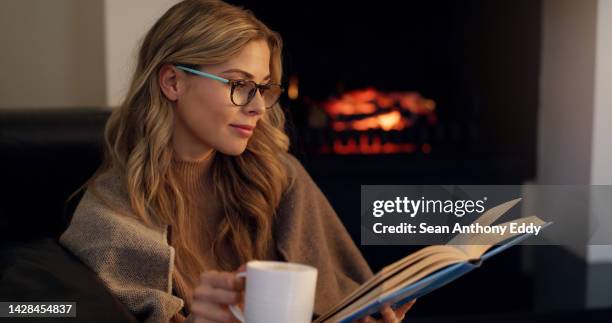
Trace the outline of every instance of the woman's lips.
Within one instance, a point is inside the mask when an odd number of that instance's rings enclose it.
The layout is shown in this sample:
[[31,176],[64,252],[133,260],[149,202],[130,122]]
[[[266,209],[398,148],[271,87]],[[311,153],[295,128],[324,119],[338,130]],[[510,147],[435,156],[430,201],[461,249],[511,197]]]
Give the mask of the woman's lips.
[[247,138],[251,136],[253,132],[253,129],[254,127],[246,125],[232,125],[234,124],[230,125],[236,132],[239,135],[244,138]]

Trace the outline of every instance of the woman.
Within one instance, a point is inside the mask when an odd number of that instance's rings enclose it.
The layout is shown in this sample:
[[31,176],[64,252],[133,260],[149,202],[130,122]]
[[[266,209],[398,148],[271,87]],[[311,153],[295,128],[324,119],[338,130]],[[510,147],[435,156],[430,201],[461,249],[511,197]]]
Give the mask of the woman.
[[[281,92],[281,38],[247,11],[220,1],[206,0],[187,0],[174,5],[154,25],[144,39],[139,52],[137,67],[127,96],[121,107],[113,112],[106,126],[104,163],[86,185],[87,189],[66,232],[59,241],[96,271],[110,289],[140,321],[155,322],[229,322],[234,321],[226,305],[239,303],[243,284],[235,278],[235,271],[251,258],[307,263],[318,268],[319,274],[314,312],[319,316],[373,274],[322,193],[298,161],[287,153],[289,140],[284,132],[284,116],[277,102]],[[383,310],[384,322],[396,322],[410,307],[406,306],[395,311],[386,306]]]

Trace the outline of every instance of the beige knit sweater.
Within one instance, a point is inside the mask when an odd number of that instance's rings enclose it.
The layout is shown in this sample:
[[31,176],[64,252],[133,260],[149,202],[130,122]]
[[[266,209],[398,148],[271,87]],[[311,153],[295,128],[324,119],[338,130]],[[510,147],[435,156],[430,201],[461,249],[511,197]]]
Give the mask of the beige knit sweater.
[[[90,191],[86,191],[75,212],[68,228],[60,238],[60,243],[67,248],[98,274],[108,287],[140,322],[168,322],[184,305],[184,300],[172,294],[172,273],[174,269],[174,248],[167,243],[168,226],[151,229],[136,219],[132,212],[121,174],[111,170],[99,176],[94,185],[104,201]],[[372,272],[327,200],[303,167],[294,157],[287,154],[284,158],[291,177],[295,179],[292,185],[286,189],[278,209],[278,217],[274,231],[275,248],[281,260],[309,264],[318,269],[318,277],[314,313],[320,315],[371,276]],[[108,202],[116,207],[109,207]]]

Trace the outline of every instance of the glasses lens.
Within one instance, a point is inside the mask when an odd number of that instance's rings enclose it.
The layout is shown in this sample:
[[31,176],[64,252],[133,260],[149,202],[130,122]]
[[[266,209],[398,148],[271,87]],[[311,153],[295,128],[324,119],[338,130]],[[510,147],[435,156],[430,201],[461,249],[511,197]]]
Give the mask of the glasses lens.
[[266,108],[270,108],[275,104],[277,103],[279,99],[282,92],[282,87],[279,85],[274,84],[270,84],[268,85],[267,85],[262,89],[263,91],[262,95],[264,102]]
[[253,81],[237,81],[234,85],[232,96],[232,100],[234,104],[241,106],[248,104],[254,95],[255,95],[256,85]]
[[[242,106],[247,105],[253,98],[256,94],[257,86],[256,82],[245,80],[240,80],[233,83],[232,101],[235,105]],[[268,84],[258,87],[260,88],[260,92],[266,108],[270,108],[277,103],[283,91],[282,86],[275,84]]]

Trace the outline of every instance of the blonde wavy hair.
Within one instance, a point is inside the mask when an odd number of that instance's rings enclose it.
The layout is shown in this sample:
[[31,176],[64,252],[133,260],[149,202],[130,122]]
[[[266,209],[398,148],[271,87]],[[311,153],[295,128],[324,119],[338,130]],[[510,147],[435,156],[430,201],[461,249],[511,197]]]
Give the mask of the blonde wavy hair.
[[[133,211],[138,218],[148,225],[170,225],[175,238],[175,281],[186,302],[190,301],[192,293],[199,280],[199,274],[206,269],[200,254],[211,250],[202,250],[192,235],[199,233],[191,228],[198,222],[187,214],[187,200],[177,183],[177,178],[171,166],[174,152],[171,143],[174,116],[172,104],[162,93],[158,84],[158,71],[163,64],[201,65],[222,63],[237,53],[251,40],[266,40],[271,50],[270,72],[272,81],[280,84],[282,71],[281,60],[282,42],[280,36],[261,23],[250,11],[217,0],[185,0],[171,7],[149,30],[140,47],[137,65],[129,90],[121,106],[112,112],[105,129],[105,154],[103,164],[85,186],[90,189],[97,176],[112,168],[118,169],[122,174]],[[262,259],[272,243],[272,228],[275,212],[287,183],[286,167],[279,157],[288,152],[289,140],[284,131],[285,118],[279,104],[266,112],[254,132],[243,154],[234,157],[216,153],[210,168],[213,186],[213,196],[222,206],[223,218],[214,240],[212,252],[220,267],[226,270],[235,270],[237,265],[229,260],[227,255],[220,252],[220,245],[229,245],[241,263],[253,259]]]

